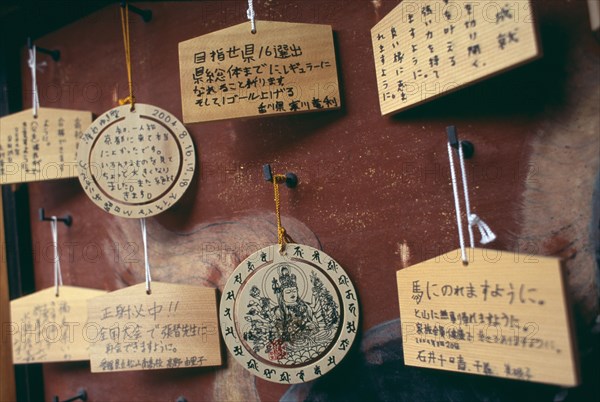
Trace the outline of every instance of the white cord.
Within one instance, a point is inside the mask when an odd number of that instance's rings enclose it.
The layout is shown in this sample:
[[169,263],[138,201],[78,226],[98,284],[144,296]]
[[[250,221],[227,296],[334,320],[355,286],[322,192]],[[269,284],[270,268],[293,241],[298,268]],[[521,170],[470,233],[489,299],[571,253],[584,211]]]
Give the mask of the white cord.
[[[471,213],[470,201],[468,188],[467,175],[464,160],[464,155],[461,141],[458,145],[459,164],[461,171],[461,178],[463,186],[464,199],[467,219],[468,223],[468,228],[470,247],[474,248],[475,244],[472,226],[477,226],[481,235],[480,244],[486,244],[495,240],[496,236],[488,225],[479,217],[475,214]],[[468,262],[465,249],[464,238],[461,219],[460,204],[458,197],[457,181],[451,144],[448,142],[447,146],[448,150],[455,207],[459,237],[459,241],[461,249],[461,257],[464,263]]]
[[459,161],[461,172],[464,196],[465,207],[467,218],[469,223],[467,227],[468,227],[469,239],[471,248],[474,248],[474,237],[471,220],[472,216],[471,217],[470,201],[468,189],[466,169],[465,169],[463,149],[461,144],[459,141],[458,151],[459,157]]
[[496,236],[488,225],[475,214],[471,214],[467,177],[464,160],[463,148],[459,142],[458,151],[462,178],[466,212],[468,221],[468,226],[471,248],[474,248],[474,236],[472,227],[476,225],[480,231],[481,237],[480,244],[486,244],[495,240]]
[[36,71],[37,67],[36,58],[36,47],[34,44],[29,50],[29,55],[28,64],[31,71],[32,81],[32,101],[33,117],[37,118],[39,106],[40,106],[39,101],[39,96],[38,92]]
[[475,214],[471,214],[468,218],[469,226],[477,225],[481,235],[480,243],[485,244],[489,243],[495,240],[496,236],[488,225]]
[[461,251],[461,257],[463,262],[467,262],[467,257],[465,248],[463,231],[461,219],[461,215],[456,174],[455,170],[453,157],[452,148],[449,142],[447,143],[450,167],[451,179],[452,183],[455,207],[456,217],[459,236],[459,240]]
[[56,216],[51,216],[51,228],[53,244],[54,256],[54,276],[55,294],[58,298],[59,294],[59,286],[63,285],[58,247],[57,218]]
[[146,290],[147,294],[151,294],[151,281],[152,281],[151,277],[149,260],[148,255],[147,238],[147,234],[145,218],[141,218],[140,221],[141,226],[142,236],[144,251],[145,275],[146,283]]
[[251,24],[251,31],[252,33],[256,33],[255,13],[253,5],[253,0],[248,0],[247,18],[250,20]]

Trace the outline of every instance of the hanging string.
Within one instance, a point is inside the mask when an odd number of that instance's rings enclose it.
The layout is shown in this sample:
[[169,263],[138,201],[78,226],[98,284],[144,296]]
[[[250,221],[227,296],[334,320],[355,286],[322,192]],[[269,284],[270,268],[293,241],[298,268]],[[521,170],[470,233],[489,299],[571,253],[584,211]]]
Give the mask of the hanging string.
[[468,228],[471,248],[474,248],[474,243],[473,226],[477,226],[481,235],[480,244],[487,244],[495,240],[496,236],[488,225],[475,214],[471,213],[470,205],[470,201],[467,180],[467,175],[464,160],[463,147],[459,145],[458,150],[462,178],[466,212],[468,223]]
[[37,119],[38,112],[40,105],[39,100],[39,96],[37,82],[37,76],[36,72],[37,68],[36,55],[36,46],[32,45],[29,49],[29,54],[28,65],[30,69],[31,73],[32,81],[32,103],[33,117]]
[[53,245],[54,257],[54,276],[55,296],[58,297],[59,295],[59,286],[63,285],[58,247],[58,236],[57,223],[58,221],[56,216],[51,216],[51,229]]
[[147,238],[147,234],[146,223],[145,218],[141,218],[140,220],[142,235],[143,244],[144,252],[145,276],[146,286],[146,293],[149,294],[151,293],[151,280],[152,282],[151,276],[149,260],[148,255]]
[[125,7],[120,8],[121,19],[121,23],[124,45],[126,66],[128,78],[128,82],[129,96],[125,98],[119,100],[119,105],[124,105],[130,102],[132,112],[135,108],[135,98],[133,92],[132,72],[130,39],[129,20],[128,2],[125,2]]
[[[461,178],[463,186],[463,190],[468,227],[470,247],[474,248],[475,244],[472,226],[477,226],[481,235],[480,244],[486,244],[496,239],[496,236],[488,225],[475,214],[471,213],[470,201],[468,187],[466,170],[464,162],[464,155],[460,141],[458,145],[459,163],[461,174]],[[468,260],[466,252],[464,237],[462,225],[459,195],[458,190],[457,178],[455,169],[453,153],[451,144],[448,142],[447,146],[448,150],[449,160],[455,207],[458,231],[459,233],[459,242],[461,250],[461,256],[463,263],[467,264]]]
[[255,32],[256,34],[255,10],[254,12],[253,1],[254,0],[248,0],[248,2],[247,17],[251,24],[251,31],[254,35]]
[[280,205],[279,184],[285,182],[287,176],[283,175],[273,175],[274,196],[276,215],[277,226],[278,236],[278,243],[280,246],[280,252],[283,252],[288,241],[289,237],[286,232],[285,228],[281,225]]
[[459,238],[459,242],[461,250],[461,258],[463,262],[467,262],[467,257],[465,248],[463,231],[461,217],[460,205],[458,192],[458,188],[454,163],[453,154],[452,148],[449,142],[447,143],[448,151],[451,177],[453,192],[455,207],[456,216]]

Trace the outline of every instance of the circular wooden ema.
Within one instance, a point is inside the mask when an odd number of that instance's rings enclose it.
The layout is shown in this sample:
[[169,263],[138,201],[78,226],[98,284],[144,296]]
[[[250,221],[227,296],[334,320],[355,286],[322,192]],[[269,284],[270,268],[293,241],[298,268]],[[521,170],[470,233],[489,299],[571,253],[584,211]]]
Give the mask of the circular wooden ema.
[[320,377],[338,365],[350,349],[357,333],[359,310],[356,291],[348,276],[339,264],[322,251],[301,244],[287,244],[284,253],[279,253],[279,245],[274,245],[261,249],[244,260],[232,274],[224,288],[220,305],[220,322],[222,335],[229,350],[237,362],[254,375],[273,382],[288,384],[306,382]]
[[195,168],[195,157],[194,146],[188,131],[178,119],[167,111],[151,105],[136,103],[133,112],[130,105],[119,106],[106,112],[92,123],[82,136],[77,153],[79,179],[85,191],[92,201],[107,212],[119,216],[133,218],[141,218],[156,215],[173,205],[183,194],[191,182]]

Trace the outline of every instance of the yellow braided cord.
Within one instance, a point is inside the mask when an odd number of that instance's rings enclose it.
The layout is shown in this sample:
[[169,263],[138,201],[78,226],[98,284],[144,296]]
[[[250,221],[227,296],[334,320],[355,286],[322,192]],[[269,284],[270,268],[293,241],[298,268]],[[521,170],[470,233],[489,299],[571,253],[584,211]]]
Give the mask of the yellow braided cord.
[[125,98],[119,100],[119,105],[123,105],[129,103],[131,104],[131,110],[134,110],[135,98],[133,93],[132,72],[131,57],[130,42],[129,21],[128,2],[126,2],[125,8],[121,7],[120,9],[121,19],[121,24],[123,36],[125,55],[126,66],[128,78],[129,96]]
[[286,180],[285,175],[273,175],[274,198],[275,204],[278,238],[278,243],[280,246],[280,251],[283,251],[287,242],[287,235],[285,229],[281,224],[280,205],[280,200],[279,189],[278,185]]

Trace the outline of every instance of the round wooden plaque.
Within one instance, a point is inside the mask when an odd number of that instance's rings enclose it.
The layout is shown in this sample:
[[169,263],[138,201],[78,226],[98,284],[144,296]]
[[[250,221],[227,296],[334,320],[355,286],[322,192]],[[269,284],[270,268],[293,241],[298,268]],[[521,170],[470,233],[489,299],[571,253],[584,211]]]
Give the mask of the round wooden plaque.
[[288,243],[283,253],[279,253],[279,245],[273,245],[257,251],[242,262],[231,275],[223,291],[220,306],[220,319],[221,331],[228,349],[239,363],[254,375],[273,382],[287,384],[306,382],[320,377],[338,365],[350,349],[358,329],[359,308],[355,289],[348,276],[338,263],[323,252],[309,246]]
[[156,215],[173,205],[183,194],[191,182],[195,168],[195,157],[194,146],[188,131],[178,119],[167,111],[152,105],[136,103],[133,112],[130,105],[119,106],[106,112],[95,120],[83,134],[78,147],[77,156],[79,179],[85,191],[92,201],[107,212],[119,216],[133,218],[141,218]]

